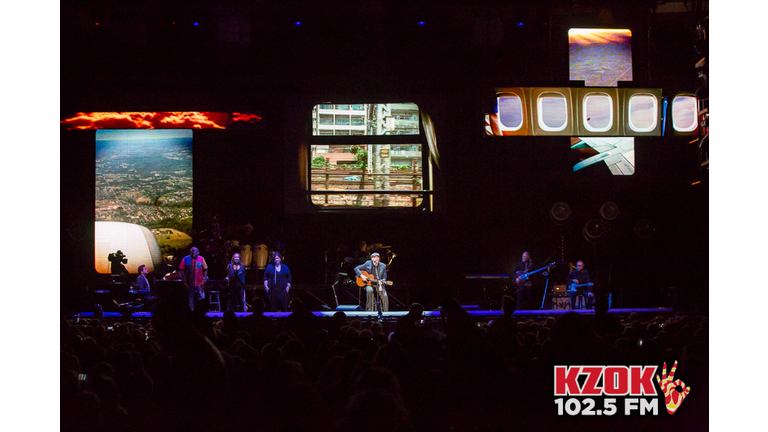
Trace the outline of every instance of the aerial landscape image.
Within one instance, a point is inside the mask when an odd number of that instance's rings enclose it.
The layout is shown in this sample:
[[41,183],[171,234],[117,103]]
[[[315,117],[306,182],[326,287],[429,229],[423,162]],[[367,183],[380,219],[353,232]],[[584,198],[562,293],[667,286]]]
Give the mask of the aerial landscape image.
[[[152,232],[163,255],[186,246],[191,242],[193,198],[193,179],[192,130],[98,130],[96,134],[95,199],[95,220],[98,226],[103,222],[118,222],[142,226]],[[133,240],[126,238],[99,238],[99,232],[109,237],[115,230],[97,230],[97,243],[100,247],[129,249]],[[108,272],[104,265],[107,258],[98,255],[96,268],[101,272]]]

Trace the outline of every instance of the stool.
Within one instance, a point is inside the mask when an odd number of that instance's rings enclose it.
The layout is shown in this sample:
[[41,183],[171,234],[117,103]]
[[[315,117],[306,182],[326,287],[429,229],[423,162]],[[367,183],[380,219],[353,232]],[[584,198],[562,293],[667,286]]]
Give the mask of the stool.
[[584,307],[584,300],[583,295],[577,295],[576,298],[576,305],[573,305],[573,309],[577,308],[579,309],[583,309]]
[[217,312],[221,312],[220,299],[220,292],[218,291],[207,291],[207,293],[209,297],[209,304],[212,309],[215,304],[216,309],[214,310]]

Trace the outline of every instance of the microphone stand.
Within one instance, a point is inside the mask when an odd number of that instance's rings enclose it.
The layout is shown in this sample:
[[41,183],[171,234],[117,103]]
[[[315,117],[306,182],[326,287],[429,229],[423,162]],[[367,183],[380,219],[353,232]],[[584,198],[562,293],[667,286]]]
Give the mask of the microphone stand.
[[307,288],[306,293],[307,293],[313,297],[319,302],[322,304],[323,309],[327,310],[331,310],[330,306],[327,305],[327,304],[314,294],[308,289]]
[[338,279],[332,286],[332,288],[336,304],[337,309],[339,305],[338,298],[336,292],[335,287],[338,283]]

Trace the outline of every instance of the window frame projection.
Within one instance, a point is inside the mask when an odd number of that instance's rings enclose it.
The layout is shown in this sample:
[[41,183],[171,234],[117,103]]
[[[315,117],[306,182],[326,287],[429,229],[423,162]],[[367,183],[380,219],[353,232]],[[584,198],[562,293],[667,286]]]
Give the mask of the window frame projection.
[[[308,204],[320,211],[432,211],[431,166],[424,127],[421,121],[421,112],[417,104],[355,104],[325,103],[314,105],[312,109],[312,126],[307,143],[307,174],[306,186]],[[396,118],[379,119],[378,133],[387,128],[393,134],[339,135],[321,134],[318,121],[322,109],[335,109],[339,105],[362,105],[367,110],[376,105],[411,105],[415,111],[405,115],[407,124],[403,126]],[[411,169],[401,169],[411,173],[412,189],[397,189],[406,186],[408,173],[399,174],[395,161],[403,162],[407,159],[411,161]],[[418,157],[414,157],[412,148],[400,155],[401,149],[392,149],[396,146],[417,146]],[[374,130],[369,123],[371,118],[365,120],[368,131]],[[320,155],[325,159],[320,169],[318,159]],[[351,152],[339,152],[338,148],[348,148]],[[327,156],[331,154],[344,154],[338,158]],[[414,129],[413,116],[418,119]],[[403,131],[412,133],[398,133]]]

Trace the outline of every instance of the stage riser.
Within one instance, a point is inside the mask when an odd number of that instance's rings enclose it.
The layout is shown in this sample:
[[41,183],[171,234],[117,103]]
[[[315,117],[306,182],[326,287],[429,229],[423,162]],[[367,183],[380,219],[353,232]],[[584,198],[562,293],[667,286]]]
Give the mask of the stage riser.
[[[521,310],[513,312],[516,317],[526,317],[534,318],[538,317],[557,316],[570,312],[586,315],[595,315],[595,310]],[[613,315],[628,315],[632,313],[647,315],[670,315],[674,312],[672,308],[625,308],[621,309],[609,309],[607,313]],[[115,312],[104,312],[100,318],[106,321],[121,321],[132,320],[141,322],[151,320],[152,312],[135,312],[129,315],[125,315]],[[479,322],[486,322],[502,314],[502,310],[466,310]],[[348,320],[357,319],[364,321],[378,321],[378,316],[377,312],[357,311],[343,311]],[[390,311],[382,314],[383,321],[394,321],[407,314],[407,311]],[[292,312],[267,312],[263,315],[278,321],[286,319]],[[437,321],[442,319],[442,312],[438,310],[424,311],[423,316]],[[93,312],[85,312],[67,318],[73,320],[98,318]],[[317,311],[311,312],[319,318],[331,318],[337,311]],[[214,319],[223,319],[224,312],[208,312],[207,317]],[[253,314],[249,312],[234,312],[239,319]]]
[[[359,305],[365,306],[365,288],[356,285],[342,284],[335,287],[323,285],[296,284],[291,286],[291,299],[300,298],[310,309],[320,311],[335,310],[339,305],[354,309]],[[123,289],[116,289],[111,285],[111,289],[97,290],[90,294],[91,305],[101,305],[103,312],[115,312],[119,310],[115,303],[123,303],[137,300],[138,296],[130,294],[127,286]],[[410,290],[415,289],[404,284],[397,286],[393,285],[387,288],[390,299],[390,310],[407,310],[411,302]],[[186,288],[178,281],[165,281],[153,289],[153,293],[158,292],[160,297],[186,298]],[[266,292],[263,285],[247,285],[245,290],[246,302],[252,304],[255,298],[261,298],[265,300],[265,305],[269,308],[269,303],[266,299]],[[229,296],[226,285],[220,281],[213,281],[210,286],[219,291],[222,308],[226,308]]]

